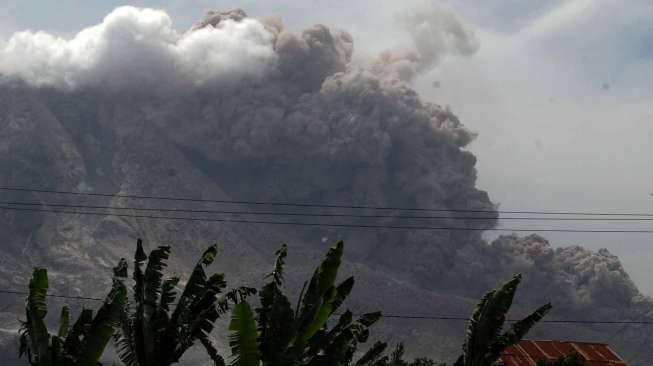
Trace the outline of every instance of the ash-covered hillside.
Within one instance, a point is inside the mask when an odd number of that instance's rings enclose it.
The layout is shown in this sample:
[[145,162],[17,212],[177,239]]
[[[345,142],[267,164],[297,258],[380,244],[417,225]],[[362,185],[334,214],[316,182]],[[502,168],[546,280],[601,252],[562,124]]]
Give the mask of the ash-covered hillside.
[[[473,34],[450,13],[434,7],[400,20],[415,42],[405,50],[390,50],[369,61],[353,60],[354,42],[349,33],[318,24],[300,33],[289,32],[278,18],[252,19],[241,10],[209,13],[188,31],[177,31],[163,11],[125,7],[116,9],[100,23],[67,40],[43,33],[21,32],[0,45],[0,186],[54,190],[215,199],[488,211],[469,219],[454,219],[460,213],[441,211],[436,219],[420,221],[420,226],[493,229],[498,221],[495,206],[486,193],[476,187],[475,156],[464,149],[475,137],[449,109],[426,101],[410,88],[410,82],[448,55],[471,55],[479,45]],[[102,292],[112,265],[121,257],[130,257],[137,236],[152,246],[164,243],[173,245],[176,270],[184,274],[205,245],[217,241],[223,249],[217,269],[225,272],[233,285],[257,283],[271,265],[272,253],[282,241],[290,244],[293,288],[332,242],[342,239],[346,242],[347,272],[360,279],[352,308],[416,314],[457,314],[469,312],[478,296],[518,271],[526,275],[519,304],[530,307],[552,300],[557,318],[652,319],[651,300],[641,295],[617,259],[607,251],[592,252],[580,247],[554,249],[544,238],[507,236],[486,244],[480,230],[423,230],[247,224],[138,218],[110,215],[116,212],[138,214],[136,210],[85,209],[93,215],[3,210],[0,224],[4,240],[0,257],[0,286],[24,290],[33,265],[50,267],[56,292],[72,295],[96,295]],[[465,324],[386,321],[378,327],[379,337],[396,341],[407,339],[410,353],[451,360],[457,355]],[[28,192],[2,192],[2,201],[149,207],[317,213],[339,213],[343,209],[250,207],[181,202],[56,195]],[[631,327],[615,335],[615,328],[595,326],[549,325],[536,330],[541,337],[612,341],[625,357],[637,355],[636,364],[646,364],[641,348],[642,329]],[[416,222],[391,217],[355,218],[313,217],[283,218],[259,215],[256,220],[337,223],[383,226],[407,226]],[[2,317],[9,340],[21,300],[6,295],[0,299],[10,305]],[[207,213],[192,217],[217,218]],[[252,219],[246,216],[221,215],[233,218]]]

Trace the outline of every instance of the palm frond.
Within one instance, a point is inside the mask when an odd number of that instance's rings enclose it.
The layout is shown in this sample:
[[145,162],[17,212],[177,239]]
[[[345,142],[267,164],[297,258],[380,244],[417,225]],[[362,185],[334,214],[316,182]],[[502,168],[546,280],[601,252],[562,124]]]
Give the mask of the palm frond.
[[280,366],[289,364],[288,360],[289,356],[287,352],[287,348],[293,337],[295,329],[291,326],[294,322],[294,313],[288,299],[281,291],[278,287],[276,281],[272,281],[264,286],[260,292],[260,308],[256,309],[258,316],[258,327],[260,334],[260,345],[261,357],[265,365],[274,366]]
[[82,342],[86,335],[92,323],[93,319],[93,311],[90,309],[83,309],[82,311],[73,325],[64,343],[64,349],[77,349],[81,348]]
[[329,249],[325,258],[314,273],[310,281],[306,292],[303,297],[302,302],[303,307],[310,308],[317,306],[324,295],[334,284],[341,261],[344,248],[343,242],[338,242],[335,246]]
[[211,276],[219,280],[220,284],[211,285],[213,281],[209,278],[207,290],[199,301],[192,306],[192,317],[190,321],[188,336],[189,342],[183,344],[190,347],[195,339],[207,338],[213,330],[217,319],[228,310],[230,301],[236,304],[244,301],[251,294],[256,293],[255,289],[247,287],[239,287],[227,293],[225,298],[219,300],[217,291],[225,286],[222,276]]
[[204,253],[194,268],[188,281],[185,286],[184,290],[181,295],[171,317],[171,327],[181,327],[186,323],[190,313],[192,304],[200,298],[201,298],[206,290],[207,280],[207,276],[204,268],[211,264],[214,260],[217,254],[217,246],[214,245],[208,248]]
[[300,312],[301,305],[303,301],[307,286],[308,286],[308,281],[305,281],[303,284],[298,297],[294,313],[298,316]]
[[358,345],[367,341],[369,334],[369,327],[377,321],[381,317],[379,312],[365,314],[354,321],[351,311],[347,311],[341,315],[336,325],[331,330],[319,332],[310,339],[308,350],[303,357],[311,360],[306,364],[310,366],[325,365],[350,365],[357,349]]
[[355,364],[355,366],[370,366],[374,364],[381,356],[387,347],[387,343],[377,341],[372,346]]
[[225,294],[224,299],[231,302],[235,304],[246,300],[249,296],[257,294],[257,290],[254,288],[244,286],[240,286],[229,291]]
[[489,352],[492,358],[498,358],[502,351],[508,347],[518,343],[528,332],[535,325],[546,316],[546,315],[552,308],[552,304],[546,304],[541,307],[525,318],[513,324],[510,330],[506,332],[495,340],[491,346]]
[[337,290],[336,296],[333,301],[331,306],[332,312],[335,312],[342,304],[351,292],[355,283],[354,277],[350,277],[337,286],[336,290]]
[[391,364],[396,365],[398,365],[402,363],[403,356],[405,352],[405,349],[403,343],[398,343],[392,353],[390,358]]
[[98,362],[113,334],[116,326],[119,322],[124,305],[127,299],[127,291],[124,285],[121,281],[114,280],[113,287],[91,323],[80,350],[79,361],[79,366],[96,366]]
[[59,324],[59,328],[57,336],[62,339],[65,339],[68,334],[70,326],[70,312],[68,306],[63,306],[61,311]]
[[299,338],[301,342],[301,340],[307,340],[313,336],[318,331],[324,327],[333,311],[332,305],[336,298],[337,294],[337,290],[335,287],[331,287],[324,296],[323,302],[320,306],[316,308],[312,320],[303,330],[303,332]]
[[29,285],[28,305],[31,316],[35,319],[44,319],[47,314],[47,293],[49,285],[47,271],[45,268],[34,268],[33,275]]
[[125,280],[128,276],[128,266],[127,261],[123,258],[121,258],[117,266],[113,268],[113,274],[114,278],[122,280]]
[[142,295],[144,291],[144,284],[143,271],[142,267],[143,263],[147,258],[147,256],[143,248],[142,240],[138,238],[137,243],[137,247],[134,258],[134,265],[133,278],[135,282],[134,287],[134,301],[137,303],[141,302]]
[[120,359],[126,366],[139,366],[134,329],[133,320],[129,308],[129,304],[125,304],[121,312],[120,319],[120,326],[118,330],[114,335],[114,343],[116,346],[117,352]]
[[[324,260],[316,270],[313,275],[310,281],[307,289],[301,301],[301,307],[297,316],[297,330],[295,342],[298,348],[303,348],[302,344],[308,340],[318,330],[323,326],[330,313],[332,306],[337,294],[334,284],[341,261],[344,248],[343,242],[338,242],[334,247],[330,248]],[[324,313],[328,313],[325,318]]]
[[351,311],[347,311],[339,317],[338,321],[334,327],[327,331],[323,331],[319,332],[312,338],[308,350],[304,352],[310,357],[314,358],[324,353],[324,351],[333,343],[335,339],[343,334],[343,332],[347,332],[349,338],[353,338],[350,328],[354,322],[353,319],[353,315]]
[[520,341],[525,334],[538,322],[542,319],[551,308],[551,304],[546,304],[524,319],[514,324],[509,331],[501,334],[506,315],[511,307],[517,288],[521,280],[521,275],[516,275],[497,289],[489,292],[483,297],[477,306],[469,324],[466,338],[463,348],[463,354],[453,366],[484,366],[494,364],[499,357],[501,352],[507,347]]
[[222,314],[217,309],[216,305],[218,301],[217,295],[227,286],[223,274],[214,274],[208,279],[204,268],[211,265],[217,254],[217,246],[213,245],[206,250],[196,265],[179,299],[166,328],[163,332],[164,337],[163,348],[174,349],[174,359],[180,358],[183,353],[191,346],[198,337],[212,332],[215,320]]
[[189,328],[190,339],[198,338],[204,335],[210,334],[213,330],[215,321],[219,318],[220,314],[215,304],[217,300],[217,295],[212,291],[207,291],[202,300],[198,302],[194,308],[193,315]]
[[498,288],[489,292],[485,295],[477,306],[475,311],[470,321],[464,346],[465,366],[483,365],[487,356],[487,352],[493,341],[499,337],[502,328],[505,321],[505,317],[511,306],[517,288],[521,280],[521,275],[516,275],[511,279]]
[[232,349],[232,359],[231,366],[258,366],[260,361],[260,356],[258,348],[258,338],[256,322],[252,310],[247,302],[239,302],[234,308],[229,326],[231,333],[229,337],[229,342]]
[[278,286],[281,286],[283,282],[283,272],[285,263],[285,259],[287,255],[287,245],[283,244],[281,248],[275,252],[276,258],[274,267],[273,271],[265,278],[271,277],[273,282]]
[[26,315],[27,319],[25,323],[26,334],[28,339],[27,346],[28,352],[43,362],[50,362],[52,356],[50,350],[50,335],[44,322],[44,319],[47,314],[47,293],[49,285],[48,280],[47,270],[43,268],[35,268],[29,286],[29,291],[26,308]]
[[162,284],[161,288],[161,292],[158,309],[159,311],[167,314],[170,309],[170,305],[175,301],[177,294],[175,289],[181,279],[177,276],[173,276],[165,280]]
[[170,250],[170,246],[161,246],[150,253],[146,269],[144,273],[144,298],[143,298],[146,311],[150,317],[146,316],[146,320],[150,320],[156,310],[156,305],[158,301],[164,276],[163,272],[167,264],[166,262],[169,258]]
[[376,323],[382,316],[382,313],[377,311],[378,312],[375,312],[365,313],[361,315],[358,321],[363,325],[366,327],[369,327]]
[[214,366],[225,366],[225,364],[224,360],[219,354],[217,350],[208,337],[201,337],[200,340],[206,351],[209,356],[214,363]]
[[153,326],[157,309],[157,304],[163,279],[163,271],[166,266],[166,261],[169,257],[170,247],[165,246],[161,246],[156,249],[151,251],[147,259],[147,265],[144,272],[140,274],[140,265],[142,257],[138,255],[139,250],[137,249],[136,263],[140,263],[135,268],[135,277],[137,278],[134,296],[136,300],[135,326],[136,344],[141,363],[147,364],[153,361],[157,356],[155,352],[156,334]]

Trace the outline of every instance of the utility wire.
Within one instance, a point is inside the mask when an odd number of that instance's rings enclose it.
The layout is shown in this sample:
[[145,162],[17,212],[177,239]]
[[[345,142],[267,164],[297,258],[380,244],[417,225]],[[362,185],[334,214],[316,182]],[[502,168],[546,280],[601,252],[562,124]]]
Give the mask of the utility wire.
[[[645,325],[649,325],[653,324],[653,321],[605,321],[583,320],[574,320],[569,319],[565,320],[541,320],[540,323],[561,324],[598,324]],[[469,317],[458,316],[418,315],[396,314],[382,314],[381,317],[385,318],[408,319],[435,320],[464,321],[470,321]],[[89,297],[48,294],[45,297],[61,298],[75,300],[104,301],[104,299]],[[0,289],[0,293],[15,295],[21,295],[28,296],[28,292]],[[507,319],[508,322],[517,322],[517,319]],[[355,316],[360,316],[364,313],[356,313]],[[336,313],[333,315],[341,315],[343,314]]]
[[[646,324],[653,325],[653,321],[605,321],[583,320],[542,320],[538,323],[563,324],[567,323],[580,324],[640,324],[638,325]],[[382,314],[382,317],[387,318],[410,319],[437,320],[470,321],[470,317],[441,316],[406,315],[400,314]],[[515,319],[507,319],[508,322],[516,322],[521,320]]]
[[501,210],[430,208],[402,207],[351,205],[307,203],[302,203],[266,201],[226,200],[190,198],[167,196],[135,195],[106,193],[84,192],[53,190],[25,188],[21,187],[0,187],[0,191],[14,191],[38,193],[59,194],[82,196],[103,197],[112,197],[132,199],[141,199],[175,201],[233,204],[252,205],[284,206],[299,207],[322,208],[368,209],[375,210],[415,211],[432,212],[456,212],[479,213],[490,213],[548,215],[566,215],[589,216],[632,216],[653,217],[653,213],[617,213],[595,212],[551,211],[505,211]]
[[[197,213],[208,214],[246,215],[263,216],[285,216],[308,217],[338,217],[347,218],[376,219],[381,218],[404,219],[436,219],[459,220],[489,220],[498,218],[493,216],[434,216],[412,215],[385,215],[381,214],[373,215],[333,213],[312,213],[290,212],[258,211],[230,210],[210,210],[167,208],[144,207],[99,205],[71,204],[44,202],[4,201],[0,201],[0,205],[10,205],[71,208],[82,209],[104,209],[109,210],[163,212]],[[500,217],[501,220],[555,221],[653,221],[653,217],[616,218],[596,217],[582,217],[578,218],[566,217]]]
[[[76,296],[70,296],[54,294],[46,294],[47,297],[58,298],[70,299],[77,300],[103,301],[105,301],[103,299],[90,297]],[[0,292],[1,293],[13,295],[24,295],[26,296],[30,294],[27,292],[2,289]]]
[[151,219],[174,220],[205,222],[214,222],[256,224],[282,225],[289,226],[330,227],[355,228],[367,229],[412,230],[447,231],[485,231],[508,232],[553,232],[576,233],[630,233],[653,234],[653,230],[594,230],[572,229],[535,229],[501,228],[463,227],[431,226],[374,225],[307,222],[270,221],[264,220],[250,220],[219,218],[206,218],[150,215],[124,214],[96,212],[42,209],[0,206],[0,210],[20,211],[29,212],[43,212],[61,214],[106,216]]
[[[32,189],[16,187],[0,187],[3,191],[17,191],[85,196],[112,197],[175,201],[280,206],[319,208],[335,208],[442,212],[495,213],[546,215],[609,216],[637,216],[641,218],[536,218],[524,217],[502,218],[516,220],[539,220],[562,221],[572,220],[593,221],[652,221],[653,214],[649,213],[612,213],[553,211],[514,211],[422,208],[342,205],[280,202],[243,201],[184,198],[177,197],[113,194]],[[25,208],[0,206],[0,210],[58,213],[64,214],[114,216],[121,217],[198,221],[309,226],[396,229],[431,230],[494,231],[529,232],[533,231],[548,232],[611,233],[653,233],[653,230],[587,230],[565,229],[538,229],[530,230],[524,229],[412,226],[367,225],[266,221],[254,220],[217,219],[124,214]],[[168,212],[262,215],[316,217],[390,218],[425,219],[462,219],[466,220],[489,219],[493,217],[457,217],[435,216],[383,215],[324,214],[208,210],[172,209],[59,204],[53,203],[15,202],[0,201],[0,204],[73,208],[126,210]],[[651,325],[653,321],[604,321],[582,320],[542,320],[541,323],[562,324],[566,323],[585,324],[594,324]],[[469,317],[392,314],[383,314],[382,318],[465,321],[469,321]],[[47,294],[48,297],[77,300],[104,301],[103,299],[90,297]],[[26,296],[28,292],[0,290],[0,293]],[[506,320],[512,322],[518,320]]]

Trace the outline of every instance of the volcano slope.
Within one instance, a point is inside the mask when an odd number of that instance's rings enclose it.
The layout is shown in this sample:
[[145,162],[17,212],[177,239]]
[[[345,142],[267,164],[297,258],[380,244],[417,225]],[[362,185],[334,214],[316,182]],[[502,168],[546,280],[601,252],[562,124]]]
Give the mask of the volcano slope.
[[[130,258],[137,237],[149,245],[170,244],[173,248],[172,270],[185,274],[207,244],[218,242],[222,251],[215,269],[226,273],[231,285],[257,284],[271,267],[274,250],[283,242],[290,244],[289,288],[295,292],[330,244],[343,239],[347,246],[343,275],[355,275],[358,283],[349,306],[355,311],[380,310],[392,314],[431,315],[469,315],[478,296],[519,271],[525,276],[515,314],[550,300],[555,306],[552,319],[653,320],[651,299],[640,294],[616,257],[605,250],[594,252],[579,247],[553,248],[543,237],[508,235],[487,244],[480,235],[497,225],[496,205],[476,185],[476,157],[464,148],[475,138],[449,109],[422,99],[410,86],[410,81],[445,53],[470,53],[474,46],[469,34],[458,32],[454,43],[419,44],[411,52],[389,52],[370,62],[352,62],[353,40],[348,33],[318,24],[298,34],[286,30],[278,18],[252,19],[242,11],[211,12],[185,33],[174,31],[165,12],[127,7],[116,9],[100,23],[70,40],[54,39],[73,56],[64,59],[50,55],[48,63],[16,64],[17,55],[52,52],[32,32],[15,35],[0,52],[0,186],[31,187],[49,190],[107,193],[115,196],[55,195],[41,192],[3,191],[0,288],[25,290],[33,265],[49,267],[55,294],[100,296],[109,285],[110,267],[122,257]],[[406,341],[409,354],[451,361],[458,355],[465,324],[460,322],[384,318],[373,336],[393,342]],[[532,336],[610,342],[635,365],[649,364],[644,329],[634,325],[542,324]],[[433,209],[439,212],[408,212],[439,217],[431,220],[393,218],[397,211],[225,204],[126,198],[118,195],[174,196],[200,199]],[[1,318],[7,359],[12,358],[21,299],[5,293]],[[268,212],[264,215],[193,214],[195,221],[119,216],[114,215],[190,216],[186,213],[142,212],[135,207]],[[9,210],[6,201],[109,206],[123,209],[66,209],[71,214]],[[372,226],[410,226],[454,227],[462,230],[434,230],[257,224],[210,221],[217,218]],[[343,214],[386,216],[382,217],[309,217],[305,214]],[[76,42],[94,45],[83,58]],[[484,211],[470,217],[447,209]],[[435,36],[455,28],[435,25]],[[190,355],[187,365],[199,360],[199,355]],[[300,216],[277,216],[280,212],[304,214]]]

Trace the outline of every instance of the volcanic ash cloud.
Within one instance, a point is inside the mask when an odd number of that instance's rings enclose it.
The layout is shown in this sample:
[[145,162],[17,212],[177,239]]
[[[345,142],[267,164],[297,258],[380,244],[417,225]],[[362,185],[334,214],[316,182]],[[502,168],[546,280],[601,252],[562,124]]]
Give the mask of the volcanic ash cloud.
[[150,86],[181,82],[202,85],[210,82],[219,84],[230,83],[246,78],[259,78],[274,67],[277,57],[273,49],[273,36],[259,21],[252,19],[225,19],[214,26],[208,26],[182,33],[174,31],[170,17],[163,11],[125,6],[116,9],[106,16],[100,24],[84,29],[69,40],[43,32],[24,31],[16,33],[8,40],[0,45],[0,74],[11,77],[17,77],[34,86],[53,86],[63,88],[104,85],[111,86],[132,86],[145,83]]
[[[477,228],[495,228],[498,215],[486,192],[476,188],[476,157],[464,148],[475,138],[449,109],[423,100],[408,84],[409,80],[435,66],[447,55],[470,56],[480,47],[472,31],[449,10],[432,7],[398,16],[399,23],[414,40],[406,51],[391,50],[366,63],[352,61],[355,42],[349,33],[318,24],[298,33],[286,29],[279,18],[251,19],[241,10],[208,13],[188,31],[175,31],[168,15],[157,10],[120,7],[99,23],[66,40],[43,32],[19,32],[0,46],[0,71],[5,77],[23,79],[28,85],[56,87],[42,102],[62,125],[75,120],[97,125],[87,129],[97,136],[76,136],[75,143],[98,142],[93,146],[81,146],[79,155],[93,151],[122,170],[119,174],[101,177],[121,187],[128,176],[130,188],[160,185],[154,172],[173,168],[190,176],[202,175],[214,188],[233,198],[266,201],[286,201],[437,208],[436,219],[419,221],[418,226],[455,227],[463,230],[377,230],[269,228],[296,242],[319,242],[322,237],[346,239],[352,259],[374,264],[426,287],[476,297],[517,271],[525,273],[524,291],[531,302],[554,300],[558,309],[582,310],[594,305],[614,310],[630,304],[640,295],[616,257],[605,251],[593,252],[577,247],[554,249],[544,238],[505,236],[488,245]],[[151,139],[154,160],[124,152]],[[359,222],[363,224],[406,226],[416,222],[388,218]],[[485,211],[483,218],[449,211],[463,209]],[[30,135],[23,142],[12,140],[18,152],[37,138]],[[73,187],[90,185],[82,172]],[[55,178],[58,172],[52,164],[53,171],[33,173]],[[60,129],[76,135],[79,125]],[[82,96],[101,96],[97,105]],[[171,89],[175,95],[156,93],[161,89]],[[129,88],[141,87],[133,99]],[[180,181],[190,192],[193,182]],[[42,160],[64,154],[48,153]],[[105,141],[106,136],[117,136],[115,141]],[[161,156],[176,156],[166,163]],[[113,149],[100,149],[110,142]]]

